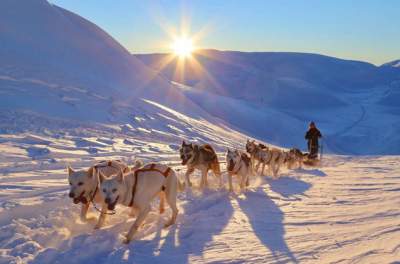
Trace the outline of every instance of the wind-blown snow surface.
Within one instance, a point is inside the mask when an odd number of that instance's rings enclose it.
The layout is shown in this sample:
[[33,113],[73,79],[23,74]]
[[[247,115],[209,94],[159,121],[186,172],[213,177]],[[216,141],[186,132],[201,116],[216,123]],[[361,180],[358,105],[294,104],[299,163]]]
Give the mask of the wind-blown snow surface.
[[[229,262],[233,263],[288,262],[320,263],[324,262],[391,262],[399,259],[399,195],[400,185],[399,156],[371,157],[325,156],[323,168],[283,171],[280,179],[273,181],[268,178],[252,178],[250,190],[243,194],[229,195],[225,189],[217,191],[215,180],[211,178],[212,188],[203,192],[195,188],[178,194],[179,217],[176,225],[168,229],[161,228],[170,215],[169,209],[161,216],[153,209],[133,243],[128,246],[122,244],[121,238],[132,223],[126,209],[118,207],[118,214],[110,217],[105,228],[93,231],[94,220],[82,224],[78,216],[79,206],[73,205],[67,196],[68,190],[65,167],[69,163],[75,168],[87,168],[99,160],[118,158],[131,163],[133,158],[167,163],[176,169],[181,180],[183,171],[178,159],[178,149],[182,139],[214,145],[221,160],[226,147],[242,148],[247,137],[243,131],[285,146],[303,146],[304,124],[310,119],[316,119],[323,130],[326,145],[331,151],[353,153],[398,153],[399,110],[395,99],[398,94],[398,80],[392,78],[398,68],[381,66],[385,74],[371,81],[390,80],[390,89],[375,87],[349,93],[352,83],[345,82],[346,97],[330,92],[317,90],[306,82],[282,77],[278,83],[284,85],[283,94],[292,100],[284,101],[278,96],[271,102],[272,107],[210,90],[199,92],[198,88],[175,83],[161,77],[127,52],[124,48],[98,27],[78,16],[42,0],[1,0],[0,8],[0,263],[142,263]],[[291,95],[290,90],[330,98],[330,108],[306,112],[299,103],[296,111],[283,110],[278,102],[291,104],[306,98]],[[347,76],[354,74],[346,71],[361,67],[374,69],[372,65],[351,62],[351,67],[333,67]],[[246,69],[254,78],[247,79],[257,92],[261,72],[253,67]],[[242,71],[234,69],[239,77],[225,80],[234,82],[242,80]],[[371,123],[387,130],[371,131]],[[316,80],[323,82],[325,77],[322,72]],[[200,177],[195,174],[196,187]],[[97,212],[91,209],[91,215],[96,216]],[[219,70],[210,66],[209,71]]]
[[[169,208],[163,215],[158,215],[157,202],[131,245],[122,245],[122,237],[133,222],[127,208],[117,207],[117,214],[109,217],[106,226],[100,230],[94,230],[94,220],[84,223],[79,220],[79,206],[73,204],[67,195],[68,187],[65,164],[69,163],[76,168],[86,168],[99,159],[121,158],[130,162],[132,156],[148,161],[159,161],[173,166],[178,171],[178,175],[183,181],[183,172],[178,160],[177,145],[171,135],[159,140],[155,137],[130,136],[112,129],[88,130],[71,129],[40,136],[34,134],[2,135],[0,142],[0,263],[205,263],[217,262],[242,263],[388,263],[400,259],[400,195],[400,158],[395,156],[371,157],[325,156],[323,167],[292,170],[283,170],[279,180],[272,180],[268,177],[252,178],[250,189],[243,194],[229,194],[226,189],[218,190],[216,180],[211,176],[211,188],[207,190],[187,189],[178,195],[179,216],[176,225],[164,230],[162,226],[170,216]],[[221,152],[222,146],[243,147],[244,137],[238,134],[215,130],[213,143]],[[204,123],[197,123],[192,127],[185,126],[187,119],[175,113],[179,120],[172,129],[206,131],[213,128]],[[195,186],[199,185],[199,175],[195,173]],[[91,208],[90,214],[95,217],[98,213]]]

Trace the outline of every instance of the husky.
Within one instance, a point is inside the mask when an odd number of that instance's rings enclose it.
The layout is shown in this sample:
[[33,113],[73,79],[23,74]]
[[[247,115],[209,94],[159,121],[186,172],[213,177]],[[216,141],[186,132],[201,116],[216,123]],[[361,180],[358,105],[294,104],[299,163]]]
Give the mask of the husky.
[[[179,182],[174,170],[167,166],[162,164],[151,163],[133,172],[124,173],[122,170],[115,176],[108,178],[99,171],[100,187],[104,199],[102,202],[103,206],[102,211],[113,210],[117,204],[120,204],[129,207],[135,208],[138,212],[136,219],[126,236],[124,243],[129,243],[132,239],[134,235],[145,219],[151,208],[151,202],[156,196],[160,196],[160,205],[164,206],[164,199],[168,203],[172,210],[172,217],[165,227],[167,227],[175,223],[178,212],[176,204],[176,198],[178,189],[183,191],[184,185]],[[106,215],[102,213],[97,225],[101,227],[104,223]]]
[[282,165],[287,162],[288,158],[288,154],[285,152],[276,148],[270,148],[262,144],[256,144],[254,140],[253,141],[247,140],[246,145],[246,150],[251,156],[252,161],[254,165],[257,160],[258,162],[254,170],[256,173],[262,163],[262,168],[261,175],[264,175],[265,166],[268,165],[273,177],[276,178]]
[[293,167],[297,162],[297,167],[300,168],[302,168],[303,161],[305,156],[300,150],[296,148],[293,148],[289,150],[288,155],[288,169],[294,168]]
[[249,176],[253,174],[253,169],[251,159],[247,154],[238,150],[232,150],[228,149],[227,151],[226,158],[228,175],[229,183],[229,191],[233,193],[232,178],[233,175],[238,175],[240,179],[240,188],[243,193],[245,187],[249,185]]
[[97,176],[97,172],[101,172],[106,178],[116,173],[121,170],[125,172],[129,172],[130,170],[128,166],[120,161],[114,160],[116,161],[102,161],[89,168],[88,170],[82,170],[76,171],[69,166],[67,167],[68,173],[68,179],[70,187],[69,197],[72,199],[75,204],[82,203],[80,217],[81,221],[87,221],[87,213],[89,206],[91,202],[101,202],[101,195],[98,190],[99,186],[99,181]]
[[246,145],[246,149],[247,153],[249,153],[251,158],[253,167],[255,172],[257,172],[259,168],[260,165],[263,164],[262,171],[262,176],[264,173],[265,165],[267,165],[271,157],[269,156],[268,147],[262,144],[256,144],[254,140],[253,141],[247,140]]
[[221,174],[220,167],[216,153],[210,145],[206,144],[202,145],[198,145],[193,143],[187,143],[183,140],[180,150],[180,156],[182,161],[182,165],[187,165],[187,170],[185,176],[188,186],[193,186],[190,180],[190,176],[196,168],[201,171],[201,180],[200,187],[208,187],[207,175],[209,170],[212,170],[214,174],[219,180],[219,186],[222,187],[222,179]]

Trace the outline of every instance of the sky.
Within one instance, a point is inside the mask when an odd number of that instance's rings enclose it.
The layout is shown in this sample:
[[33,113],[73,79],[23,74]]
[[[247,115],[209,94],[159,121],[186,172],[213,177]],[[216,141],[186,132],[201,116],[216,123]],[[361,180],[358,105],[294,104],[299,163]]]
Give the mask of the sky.
[[209,48],[223,50],[254,51],[283,51],[317,53],[342,58],[366,61],[378,65],[400,58],[400,1],[396,0],[249,0],[200,0],[184,1],[162,0],[155,1],[123,0],[48,0],[52,3],[74,12],[98,25],[117,40],[132,53],[146,53],[169,52],[175,36],[185,35],[193,38],[194,45],[198,48]]

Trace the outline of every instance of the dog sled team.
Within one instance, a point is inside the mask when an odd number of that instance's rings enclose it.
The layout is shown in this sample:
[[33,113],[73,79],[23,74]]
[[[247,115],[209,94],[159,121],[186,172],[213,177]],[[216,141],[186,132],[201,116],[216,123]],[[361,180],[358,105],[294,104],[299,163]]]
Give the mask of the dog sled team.
[[[70,186],[69,196],[75,204],[81,204],[81,210],[80,217],[82,221],[87,221],[87,214],[90,204],[100,211],[95,229],[101,228],[104,224],[109,211],[114,211],[117,204],[132,208],[132,215],[136,215],[136,219],[126,235],[125,243],[129,243],[145,219],[151,208],[151,202],[158,196],[160,200],[159,214],[164,212],[165,202],[169,205],[172,211],[171,219],[164,225],[167,227],[175,223],[178,212],[176,201],[178,192],[184,190],[185,186],[178,178],[173,168],[160,163],[154,163],[144,164],[137,160],[132,168],[119,160],[111,160],[97,163],[87,170],[75,170],[68,166],[68,179]],[[311,152],[315,156],[315,149],[310,150],[310,154],[305,154],[295,148],[285,151],[275,148],[271,148],[254,141],[246,140],[246,151],[228,149],[226,155],[226,168],[228,176],[229,191],[233,192],[232,178],[237,175],[240,188],[242,192],[249,184],[249,177],[258,173],[261,165],[261,175],[263,175],[266,165],[272,177],[277,178],[281,167],[286,164],[288,169],[301,166],[305,160],[309,160]],[[206,144],[200,145],[183,141],[180,150],[180,158],[186,169],[185,178],[187,186],[192,187],[190,176],[195,170],[199,170],[201,174],[200,187],[208,187],[208,172],[211,170],[217,179],[220,188],[224,187],[223,183],[220,165],[217,155],[211,145]],[[101,204],[101,209],[96,208],[96,204]],[[309,142],[309,146],[313,144]]]

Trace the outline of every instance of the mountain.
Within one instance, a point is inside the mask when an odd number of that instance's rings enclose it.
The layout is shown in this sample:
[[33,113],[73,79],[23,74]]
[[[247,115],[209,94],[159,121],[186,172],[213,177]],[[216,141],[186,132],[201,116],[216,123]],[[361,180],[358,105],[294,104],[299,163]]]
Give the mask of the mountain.
[[[400,139],[397,135],[400,131],[398,120],[400,112],[398,101],[400,74],[400,68],[377,66],[365,62],[346,60],[315,54],[280,52],[239,52],[233,51],[199,50],[190,58],[183,60],[167,54],[137,54],[133,55],[165,77],[183,85],[186,96],[210,113],[228,122],[237,128],[263,140],[287,147],[296,146],[302,148],[304,144],[303,134],[310,120],[315,120],[323,131],[325,144],[329,152],[359,154],[397,153],[400,148]],[[382,136],[375,133],[383,127],[387,128]]]
[[129,52],[99,27],[77,15],[43,0],[6,0],[0,2],[0,80],[2,88],[1,109],[6,110],[23,110],[32,111],[51,116],[81,120],[105,121],[116,118],[119,112],[123,112],[120,116],[124,119],[125,112],[132,111],[133,106],[143,104],[140,99],[145,98],[173,106],[177,109],[193,109],[197,114],[196,106],[188,100],[172,85],[146,66],[139,60],[131,56]]
[[[12,132],[39,129],[56,124],[73,127],[95,123],[114,126],[132,127],[131,133],[141,133],[138,127],[149,131],[154,125],[159,131],[170,132],[171,111],[177,111],[186,125],[192,126],[191,122],[184,121],[186,117],[204,121],[215,131],[222,126],[276,145],[305,149],[304,133],[310,120],[314,120],[323,132],[325,151],[343,154],[393,154],[399,152],[400,144],[398,117],[400,112],[397,102],[399,97],[398,84],[400,77],[399,68],[383,66],[379,67],[363,62],[344,60],[316,54],[267,52],[243,52],[208,50],[198,51],[192,59],[181,61],[176,57],[164,54],[132,55],[104,31],[92,23],[66,10],[51,4],[44,0],[5,0],[0,3],[0,74],[1,95],[0,104],[1,131]],[[204,142],[214,139],[195,129],[197,133],[189,133]],[[382,136],[378,132],[382,126],[387,128]],[[186,134],[179,132],[181,139]],[[175,67],[184,63],[186,67]]]
[[390,62],[389,62],[382,65],[382,67],[391,67],[400,68],[400,60],[395,60]]

